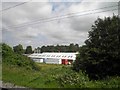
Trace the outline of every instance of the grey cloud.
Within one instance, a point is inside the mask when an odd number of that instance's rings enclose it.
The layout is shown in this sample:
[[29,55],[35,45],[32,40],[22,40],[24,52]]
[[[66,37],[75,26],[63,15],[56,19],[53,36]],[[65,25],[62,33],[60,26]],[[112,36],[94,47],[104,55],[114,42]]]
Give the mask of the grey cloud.
[[82,31],[86,32],[89,31],[89,30],[91,27],[95,19],[96,18],[88,17],[89,18],[84,17],[82,18],[78,18],[71,21],[71,28],[76,31],[81,32]]
[[25,35],[23,36],[22,37],[22,38],[26,38],[30,39],[31,38],[35,38],[35,36],[29,35]]
[[[53,7],[51,3],[35,3],[31,2],[33,3],[27,3],[18,7],[11,9],[3,13],[2,21],[3,25],[4,28],[8,28],[7,30],[5,29],[3,31],[3,42],[5,42],[11,45],[15,45],[20,43],[24,45],[24,46],[29,45],[31,45],[35,47],[37,46],[49,44],[68,44],[72,42],[73,43],[77,43],[81,45],[85,43],[84,42],[87,38],[88,37],[88,33],[87,33],[91,28],[91,26],[94,22],[98,16],[103,16],[110,15],[112,14],[108,12],[94,15],[95,14],[81,17],[74,17],[62,19],[57,20],[48,22],[44,22],[31,25],[26,25],[25,27],[19,28],[7,27],[9,26],[13,26],[18,24],[18,25],[23,23],[23,24],[27,22],[31,22],[31,24],[35,21],[39,20],[44,18],[53,17],[57,15],[63,15],[67,13],[70,13],[84,11],[84,10],[96,8],[103,7],[100,3],[95,2],[91,3],[80,3],[76,4],[74,3],[70,3],[69,7],[60,5],[62,4],[58,4],[61,6],[58,9],[57,13],[53,13],[52,11],[52,7]],[[17,3],[8,3],[3,7],[6,8],[8,4],[8,6],[15,4]],[[107,5],[106,3],[105,7]],[[62,11],[61,9],[62,7]]]

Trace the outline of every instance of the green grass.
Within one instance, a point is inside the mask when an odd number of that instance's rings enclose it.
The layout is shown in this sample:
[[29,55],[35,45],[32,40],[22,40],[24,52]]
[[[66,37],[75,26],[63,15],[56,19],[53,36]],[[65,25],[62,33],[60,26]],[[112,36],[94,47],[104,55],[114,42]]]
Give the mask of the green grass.
[[[13,83],[17,85],[29,87],[38,88],[43,87],[41,88],[46,87],[46,83],[48,79],[48,77],[51,78],[46,74],[50,74],[50,72],[45,70],[44,71],[42,70],[43,71],[28,70],[27,70],[23,68],[13,67],[11,66],[3,65],[3,74],[2,72],[3,76],[2,79],[4,80],[2,81]],[[47,87],[49,87],[48,85]]]
[[0,62],[0,80],[2,80],[2,64]]
[[119,87],[120,89],[120,77],[112,77],[105,80],[97,81],[90,81],[88,77],[83,73],[81,72],[77,73],[70,68],[70,66],[61,65],[51,64],[38,64],[40,71],[30,70],[25,69],[25,68],[9,65],[3,64],[2,73],[2,79],[4,82],[8,82],[13,83],[16,85],[25,86],[25,87],[38,88],[77,88],[75,87],[80,88],[117,88]]

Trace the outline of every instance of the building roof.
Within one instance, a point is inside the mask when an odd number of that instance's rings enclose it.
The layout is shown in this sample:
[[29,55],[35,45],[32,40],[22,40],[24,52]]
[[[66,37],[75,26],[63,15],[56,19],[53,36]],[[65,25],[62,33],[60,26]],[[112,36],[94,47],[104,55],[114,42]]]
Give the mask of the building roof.
[[28,57],[33,58],[51,58],[64,59],[70,59],[75,60],[76,58],[76,54],[79,54],[77,53],[64,53],[58,52],[60,53],[54,52],[55,53],[51,52],[46,52],[44,53],[34,53],[28,56]]

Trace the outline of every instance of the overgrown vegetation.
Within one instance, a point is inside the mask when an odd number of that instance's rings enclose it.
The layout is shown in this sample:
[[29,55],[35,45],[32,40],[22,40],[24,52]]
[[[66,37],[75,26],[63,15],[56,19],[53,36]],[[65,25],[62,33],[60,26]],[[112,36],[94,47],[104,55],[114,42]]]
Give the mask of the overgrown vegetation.
[[[120,88],[120,77],[109,77],[104,80],[99,80],[93,81],[95,80],[90,80],[88,76],[83,72],[76,72],[73,70],[72,70],[70,65],[64,65],[46,64],[36,64],[28,58],[24,56],[20,55],[17,54],[13,52],[12,48],[11,48],[7,45],[6,44],[2,44],[3,49],[2,52],[3,50],[2,56],[3,54],[3,59],[2,76],[2,81],[5,82],[13,83],[13,84],[27,87],[34,88]],[[21,62],[21,64],[17,61],[20,60]]]
[[36,62],[34,62],[29,58],[28,57],[21,54],[22,53],[19,54],[15,53],[12,49],[11,47],[4,43],[2,45],[2,62],[3,66],[4,64],[17,66],[26,68],[27,69],[33,69],[38,70],[38,66],[34,63]]
[[89,32],[89,36],[87,40],[85,41],[86,45],[82,46],[80,49],[80,55],[78,55],[76,62],[75,61],[73,69],[75,69],[77,71],[81,70],[86,72],[92,80],[93,79],[102,79],[107,77],[108,76],[120,75],[120,51],[119,47],[120,47],[119,41],[120,33],[120,24],[119,26],[120,18],[117,16],[112,16],[114,17],[109,17],[102,19],[98,18],[95,22],[96,23],[92,26],[92,30],[90,31]]
[[40,69],[40,71],[30,70],[26,70],[25,68],[21,67],[15,67],[8,65],[4,65],[3,68],[3,76],[2,78],[4,82],[6,82],[13,83],[13,84],[27,87],[34,88],[120,88],[120,77],[109,77],[104,80],[95,80],[97,81],[89,80],[89,79],[87,75],[84,74],[86,73],[80,72],[78,73],[72,70],[70,66],[59,65],[49,64],[38,64]]

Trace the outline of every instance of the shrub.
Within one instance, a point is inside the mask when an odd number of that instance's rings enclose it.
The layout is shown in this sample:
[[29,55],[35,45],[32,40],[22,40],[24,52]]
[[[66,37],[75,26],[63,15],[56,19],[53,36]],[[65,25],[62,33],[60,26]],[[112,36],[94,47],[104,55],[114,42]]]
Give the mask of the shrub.
[[73,72],[68,72],[70,73],[67,72],[62,75],[57,77],[57,79],[62,87],[76,87],[74,88],[80,87],[78,88],[83,87],[87,86],[85,85],[87,81],[88,83],[89,79],[84,73],[80,72],[79,73],[75,72],[71,71]]
[[15,53],[12,49],[11,47],[4,43],[2,45],[2,57],[3,63],[10,65],[13,65],[21,67],[26,67],[24,68],[29,69],[40,70],[40,69],[37,65],[36,63],[35,65],[35,62],[26,56],[19,54]]

